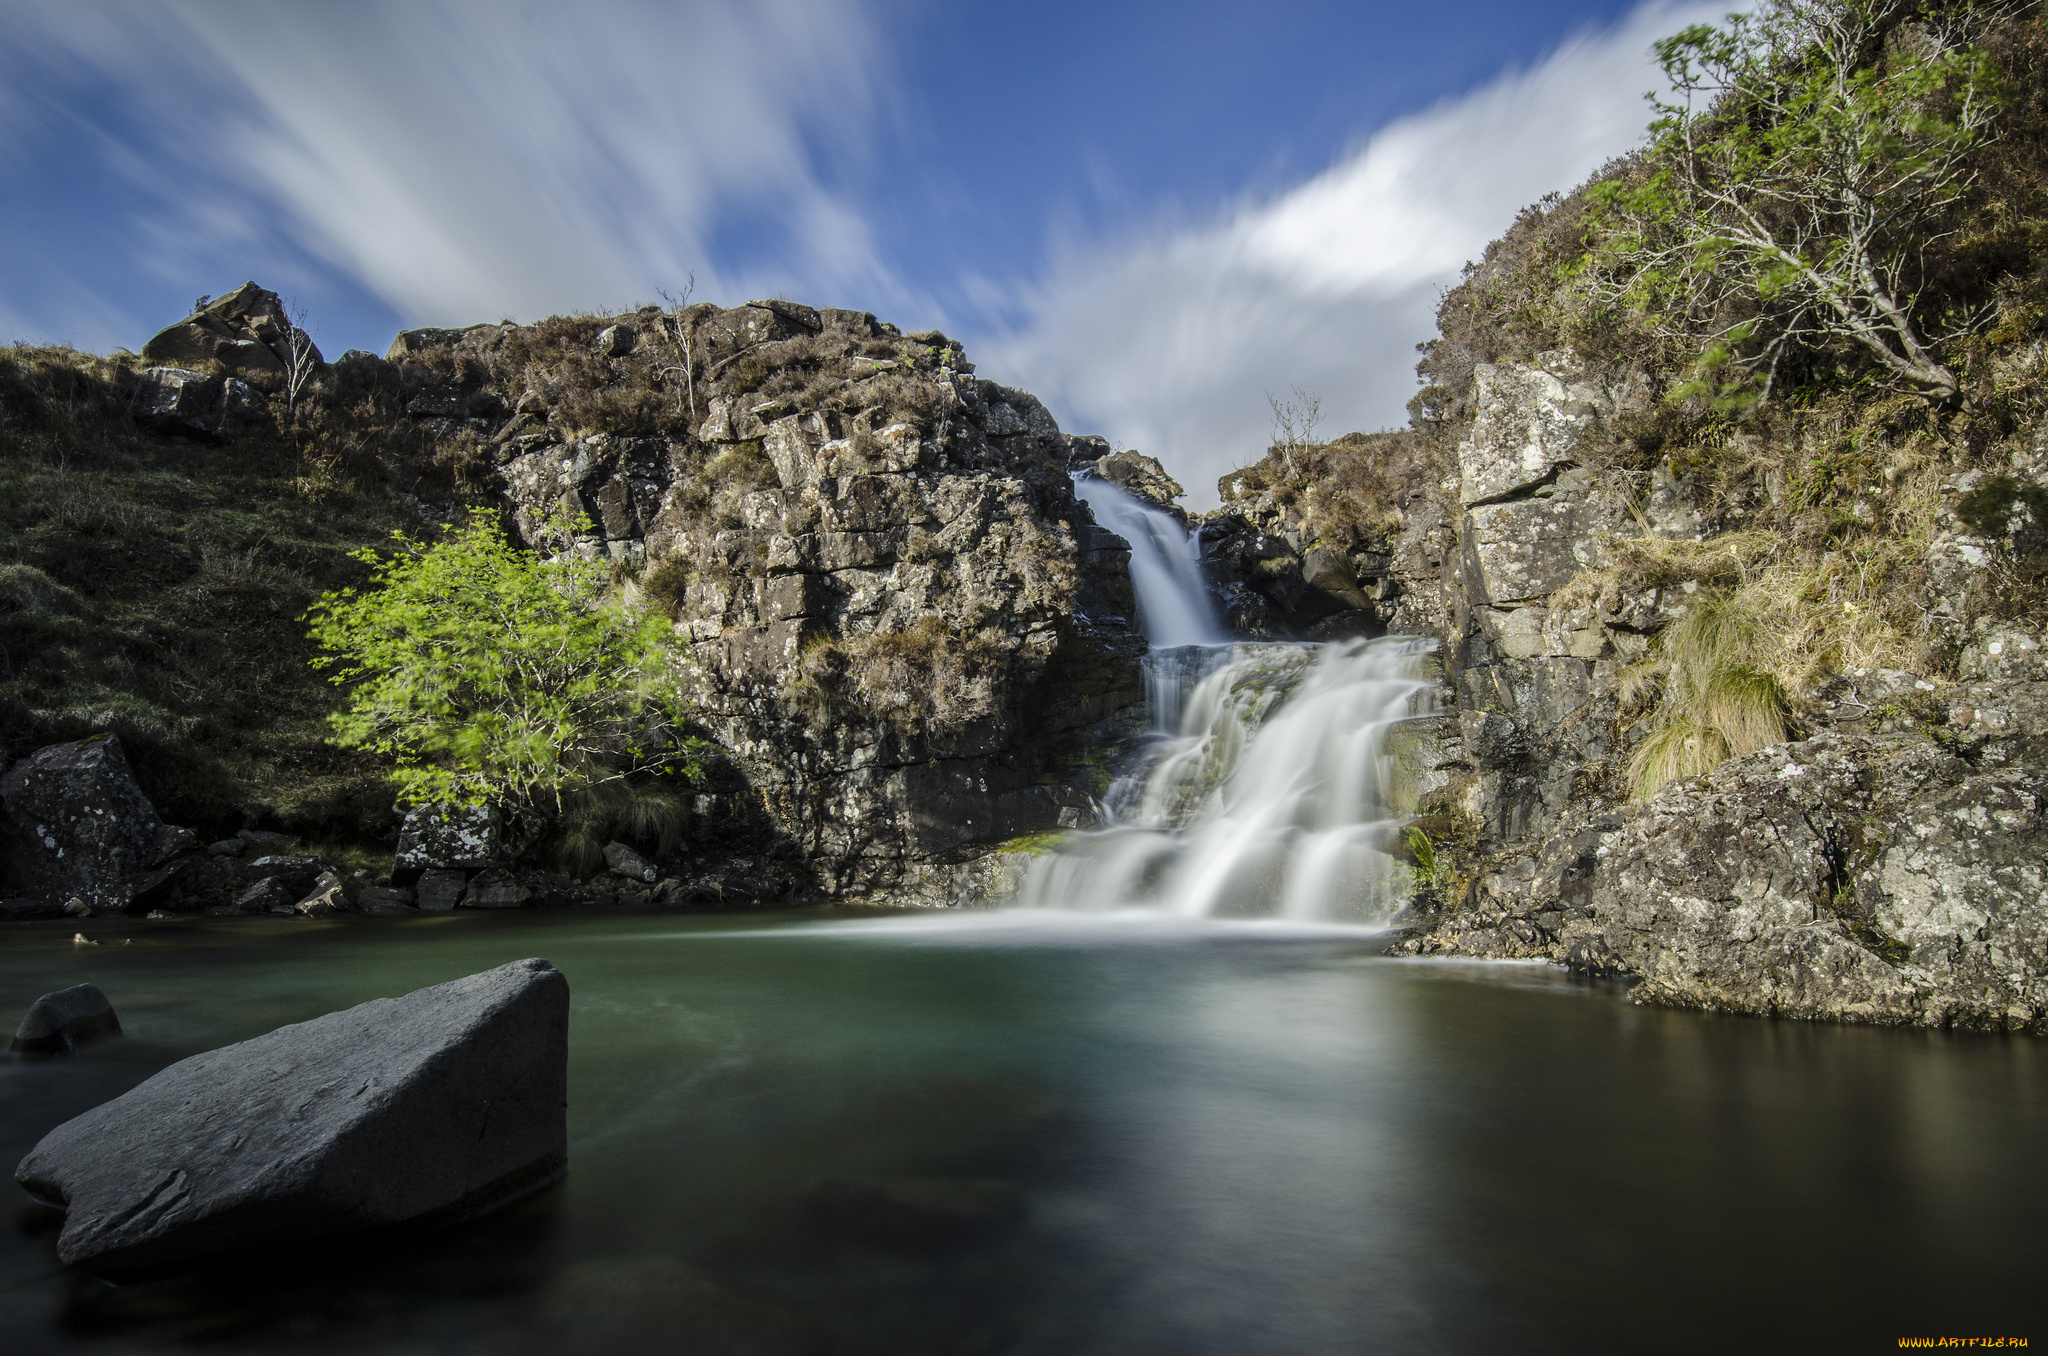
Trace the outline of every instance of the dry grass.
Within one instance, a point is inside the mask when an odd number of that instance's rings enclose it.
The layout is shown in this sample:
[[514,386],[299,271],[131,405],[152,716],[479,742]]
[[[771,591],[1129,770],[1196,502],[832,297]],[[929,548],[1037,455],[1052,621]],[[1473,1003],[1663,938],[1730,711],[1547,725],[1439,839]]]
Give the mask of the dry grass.
[[1652,663],[1663,688],[1654,729],[1633,756],[1627,773],[1636,797],[1645,798],[1673,779],[1701,775],[1727,760],[1786,740],[1791,706],[1777,677],[1766,666],[1779,655],[1774,618],[1754,595],[1704,593],[1659,638]]

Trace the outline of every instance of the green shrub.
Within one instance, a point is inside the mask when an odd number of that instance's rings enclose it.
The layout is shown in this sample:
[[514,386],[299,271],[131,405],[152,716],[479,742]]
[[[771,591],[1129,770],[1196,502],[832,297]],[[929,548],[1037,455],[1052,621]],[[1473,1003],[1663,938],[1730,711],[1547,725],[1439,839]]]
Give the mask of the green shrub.
[[[402,799],[412,803],[510,801],[564,814],[601,789],[669,773],[695,774],[700,743],[681,732],[687,714],[667,671],[672,660],[667,622],[656,614],[631,612],[605,597],[606,566],[567,559],[548,561],[509,545],[494,520],[480,513],[430,547],[407,541],[387,560],[366,549],[356,557],[373,567],[369,588],[328,591],[307,613],[311,637],[325,653],[311,661],[348,691],[348,706],[330,717],[335,744],[391,756]],[[550,530],[564,536],[572,525],[561,521]]]

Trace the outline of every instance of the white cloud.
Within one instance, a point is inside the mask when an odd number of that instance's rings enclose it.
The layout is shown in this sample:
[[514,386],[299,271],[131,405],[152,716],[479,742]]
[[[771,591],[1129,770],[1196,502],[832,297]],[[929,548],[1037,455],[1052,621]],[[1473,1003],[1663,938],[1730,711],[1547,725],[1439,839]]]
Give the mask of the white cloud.
[[1550,191],[1572,187],[1606,160],[1638,143],[1647,117],[1641,94],[1657,82],[1650,44],[1689,23],[1718,18],[1726,6],[1677,5],[1659,0],[1610,29],[1569,40],[1537,65],[1382,129],[1356,152],[1319,176],[1271,200],[1239,205],[1208,224],[1164,228],[1065,255],[1040,284],[1011,301],[1028,315],[1021,325],[976,344],[985,374],[1034,390],[1073,431],[1095,431],[1163,457],[1198,505],[1214,504],[1217,477],[1263,454],[1271,426],[1265,395],[1301,384],[1323,398],[1325,435],[1404,424],[1417,342],[1433,336],[1437,296],[1522,207]]
[[[876,287],[883,274],[853,214],[821,183],[811,159],[814,142],[848,150],[867,124],[885,66],[863,7],[827,0],[584,0],[576,6],[491,0],[373,0],[345,5],[253,5],[215,0],[179,0],[160,6],[2,4],[20,49],[96,72],[119,86],[155,130],[127,167],[168,209],[151,227],[173,257],[239,237],[257,254],[251,266],[286,271],[294,247],[342,271],[413,323],[446,324],[629,304],[696,273],[700,295],[735,300],[748,286]],[[717,233],[737,219],[762,221],[779,257],[752,275],[718,277],[710,265]]]

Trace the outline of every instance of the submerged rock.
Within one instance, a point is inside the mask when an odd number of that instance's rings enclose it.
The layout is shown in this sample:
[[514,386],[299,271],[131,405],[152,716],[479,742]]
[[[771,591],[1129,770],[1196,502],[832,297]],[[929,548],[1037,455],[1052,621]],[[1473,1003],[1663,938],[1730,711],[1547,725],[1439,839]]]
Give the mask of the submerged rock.
[[967,1178],[904,1178],[876,1181],[826,1180],[811,1190],[805,1203],[812,1221],[829,1233],[854,1241],[880,1243],[909,1249],[938,1248],[992,1234],[1021,1220],[1025,1204],[1017,1184],[1001,1179]]
[[12,1052],[35,1054],[72,1054],[76,1046],[104,1036],[122,1035],[119,1020],[105,994],[94,984],[82,984],[43,995],[33,1003],[10,1043]]
[[176,1063],[129,1092],[52,1130],[16,1168],[16,1180],[33,1194],[67,1210],[57,1249],[63,1261],[98,1274],[123,1275],[179,1268],[219,1254],[396,1227],[415,1229],[451,1223],[539,1189],[565,1169],[568,982],[546,960],[528,959],[395,998],[375,1000]]

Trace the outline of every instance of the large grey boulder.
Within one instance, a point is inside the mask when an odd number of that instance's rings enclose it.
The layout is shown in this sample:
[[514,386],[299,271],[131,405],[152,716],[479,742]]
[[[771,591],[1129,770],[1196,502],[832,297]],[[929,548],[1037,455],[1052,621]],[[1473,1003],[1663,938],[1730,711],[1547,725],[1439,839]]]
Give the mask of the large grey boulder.
[[557,1178],[566,1164],[566,1047],[569,995],[566,979],[545,960],[527,959],[399,997],[373,1001],[178,1062],[129,1092],[53,1129],[21,1163],[14,1175],[30,1193],[67,1210],[57,1249],[64,1262],[111,1277],[179,1268],[216,1255],[383,1229],[432,1227],[462,1219],[536,1190]]
[[43,995],[33,1003],[10,1043],[12,1052],[34,1054],[72,1054],[77,1046],[104,1036],[122,1034],[118,1018],[105,994],[94,984],[81,984]]
[[6,813],[4,859],[6,879],[23,898],[61,901],[76,897],[93,912],[115,912],[142,901],[168,879],[174,859],[196,844],[190,832],[164,824],[137,784],[117,738],[110,734],[45,748],[18,761],[0,780]]

